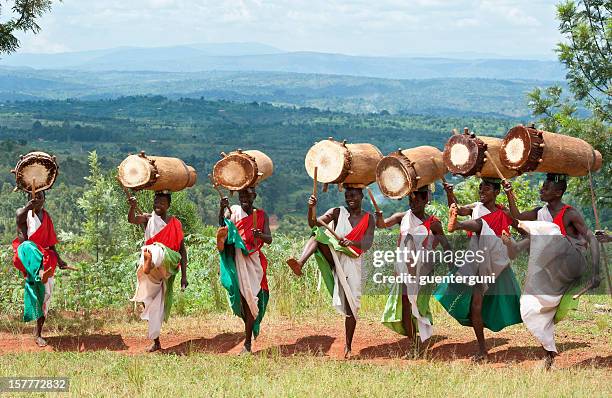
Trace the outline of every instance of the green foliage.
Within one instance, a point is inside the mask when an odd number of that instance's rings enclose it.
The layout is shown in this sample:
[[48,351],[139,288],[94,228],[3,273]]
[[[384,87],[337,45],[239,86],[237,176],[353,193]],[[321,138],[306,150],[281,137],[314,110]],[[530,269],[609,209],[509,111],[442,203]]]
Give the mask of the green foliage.
[[610,43],[612,42],[612,0],[583,0],[575,1],[567,0],[557,6],[557,17],[560,23],[559,30],[567,41],[558,44],[556,49],[559,59],[568,68],[566,77],[570,88],[577,100],[586,100],[587,105],[594,111],[598,118],[608,123],[612,121],[612,104],[610,100],[612,93],[612,51]]
[[[51,0],[16,0],[8,3],[12,3],[12,6],[9,5],[9,14],[11,18],[0,24],[0,54],[5,53],[11,53],[17,50],[20,44],[19,39],[15,36],[19,32],[31,32],[35,34],[40,31],[40,27],[37,23],[37,19],[50,10],[52,2]],[[0,16],[4,5],[0,3]]]

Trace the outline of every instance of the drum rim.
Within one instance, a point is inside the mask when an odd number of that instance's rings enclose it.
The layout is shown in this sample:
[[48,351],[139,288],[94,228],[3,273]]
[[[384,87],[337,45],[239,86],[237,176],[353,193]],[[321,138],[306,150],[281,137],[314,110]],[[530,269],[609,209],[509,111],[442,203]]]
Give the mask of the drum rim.
[[36,184],[35,191],[42,191],[50,189],[54,184],[59,173],[59,165],[55,156],[43,151],[33,151],[21,156],[13,170],[15,177],[17,189],[28,192],[32,190],[32,186],[26,186],[22,178],[21,177],[23,168],[32,164],[31,160],[36,159],[40,159],[45,160],[45,163],[51,164],[55,167],[47,168],[49,175],[43,185]]
[[[504,138],[501,146],[499,155],[503,165],[507,168],[522,173],[533,171],[539,166],[539,161],[542,157],[544,150],[540,145],[543,141],[542,131],[529,127],[520,125],[514,127],[509,130]],[[506,148],[510,141],[517,138],[521,139],[524,144],[523,151],[520,162],[511,162],[508,158]]]
[[[157,169],[154,163],[146,155],[142,154],[139,155],[133,154],[127,156],[120,164],[118,167],[118,176],[123,186],[135,190],[141,190],[145,189],[150,186],[154,185],[157,179],[155,177],[157,174]],[[150,166],[150,172],[149,181],[144,183],[138,184],[126,183],[123,177],[125,176],[124,169],[124,164],[131,159],[137,159],[144,164]]]
[[[376,181],[381,192],[385,196],[392,199],[401,199],[413,192],[416,187],[417,175],[413,165],[409,158],[400,152],[402,151],[397,151],[385,156],[378,162],[376,170]],[[387,169],[389,165],[393,165],[402,171],[408,186],[396,192],[389,190],[381,183],[382,179],[382,173]]]
[[334,180],[330,181],[324,181],[319,179],[318,182],[329,184],[339,184],[344,182],[350,173],[352,161],[352,154],[350,150],[347,146],[352,144],[347,144],[343,142],[338,141],[330,137],[330,138],[316,142],[308,151],[304,159],[305,167],[308,175],[312,178],[314,178],[314,167],[321,167],[319,166],[313,166],[313,172],[307,167],[309,155],[317,145],[320,145],[326,143],[332,143],[338,146],[342,149],[344,156],[344,165],[342,170],[339,174]]
[[[212,174],[213,179],[218,185],[222,186],[231,191],[239,191],[251,186],[253,186],[257,184],[259,178],[258,171],[258,167],[254,157],[242,151],[240,152],[231,152],[214,164]],[[231,185],[221,181],[220,177],[219,168],[232,159],[239,159],[238,163],[248,162],[252,167],[249,171],[249,175],[244,175],[247,177],[245,183],[238,185],[233,184]]]

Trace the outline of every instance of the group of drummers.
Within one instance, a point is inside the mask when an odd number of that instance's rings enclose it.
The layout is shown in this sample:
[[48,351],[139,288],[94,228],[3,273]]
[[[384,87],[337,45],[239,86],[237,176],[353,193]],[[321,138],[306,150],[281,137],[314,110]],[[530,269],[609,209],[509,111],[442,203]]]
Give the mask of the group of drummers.
[[[568,178],[565,174],[548,173],[540,189],[540,199],[546,204],[533,209],[519,209],[511,184],[507,179],[483,177],[478,188],[479,201],[472,203],[458,203],[451,184],[444,182],[449,208],[448,232],[467,231],[469,238],[466,248],[483,253],[478,259],[459,266],[451,264],[448,276],[492,276],[487,283],[465,284],[448,281],[436,285],[418,283],[419,278],[432,274],[434,265],[423,256],[411,256],[393,263],[394,275],[411,275],[417,279],[392,284],[381,321],[385,326],[408,337],[417,355],[429,347],[433,333],[433,320],[429,305],[432,295],[460,325],[473,327],[479,345],[473,361],[486,361],[488,353],[483,328],[496,332],[508,326],[522,322],[543,347],[545,368],[550,368],[557,353],[554,336],[555,324],[577,305],[577,296],[599,285],[599,243],[579,212],[562,201]],[[406,195],[408,207],[386,217],[371,197],[377,211],[372,214],[363,209],[365,183],[342,183],[345,203],[319,214],[317,210],[317,169],[314,170],[315,188],[307,205],[307,222],[312,232],[300,255],[285,261],[297,277],[301,276],[309,258],[314,256],[323,283],[330,294],[332,305],[345,319],[345,358],[353,357],[352,344],[358,318],[363,287],[364,253],[373,247],[376,228],[384,229],[399,226],[398,248],[410,252],[460,249],[451,246],[439,219],[425,212],[432,196],[429,185],[419,185]],[[216,248],[219,253],[220,282],[226,290],[232,312],[244,321],[245,340],[241,354],[252,353],[252,339],[257,338],[270,296],[267,275],[268,262],[262,248],[273,243],[268,215],[262,208],[255,208],[257,172],[255,179],[237,189],[238,204],[231,205],[229,199],[222,195],[219,204],[219,228],[216,235]],[[136,273],[136,288],[132,301],[144,303],[141,318],[148,321],[148,338],[153,340],[149,352],[161,350],[160,336],[162,324],[168,318],[172,304],[174,279],[180,275],[182,289],[187,288],[188,257],[181,222],[171,214],[172,190],[156,190],[151,211],[140,212],[135,196],[129,196],[128,222],[143,227],[145,241],[140,251]],[[55,270],[69,267],[56,250],[57,238],[51,217],[44,209],[45,190],[28,190],[28,202],[16,212],[17,237],[13,243],[15,266],[25,277],[24,321],[36,320],[35,341],[41,347],[47,344],[42,333],[53,289]],[[529,254],[528,268],[522,291],[510,264],[522,250]],[[508,198],[508,208],[497,203],[502,190]],[[585,287],[577,284],[590,270],[591,276]],[[512,237],[511,227],[522,235],[518,242]],[[592,259],[592,268],[587,262],[587,251]],[[255,162],[260,155],[254,154],[249,158]]]

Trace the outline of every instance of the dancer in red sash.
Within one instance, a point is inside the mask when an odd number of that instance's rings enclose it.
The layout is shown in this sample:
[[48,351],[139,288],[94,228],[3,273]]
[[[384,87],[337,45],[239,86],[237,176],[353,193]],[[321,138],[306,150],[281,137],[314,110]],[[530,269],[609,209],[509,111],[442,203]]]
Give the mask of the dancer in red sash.
[[27,322],[33,320],[38,320],[35,332],[37,346],[42,347],[48,345],[42,336],[43,325],[47,316],[54,283],[54,276],[57,265],[62,269],[68,266],[60,257],[54,247],[58,242],[51,217],[44,209],[45,193],[41,192],[36,193],[34,198],[30,193],[30,200],[25,206],[17,210],[16,218],[17,232],[17,238],[13,241],[14,265],[23,275],[25,279],[24,310],[23,320]]
[[529,250],[528,270],[520,303],[521,314],[523,321],[532,334],[539,340],[545,352],[544,368],[549,369],[552,365],[557,352],[554,336],[555,324],[563,319],[570,309],[576,309],[579,301],[572,298],[574,290],[579,287],[581,278],[588,272],[586,253],[589,245],[593,262],[592,277],[586,289],[596,288],[600,283],[599,265],[600,251],[597,239],[587,227],[581,214],[574,208],[562,202],[562,197],[567,187],[567,176],[558,174],[548,174],[540,190],[540,197],[547,205],[521,213],[516,204],[516,200],[510,184],[505,184],[511,214],[515,219],[520,220],[519,226],[530,233],[529,239],[525,239],[515,244],[508,236],[504,241],[512,254],[522,250]]
[[[375,219],[371,214],[362,210],[363,191],[359,188],[346,187],[345,196],[347,207],[342,206],[330,209],[320,217],[316,219],[316,206],[317,200],[315,196],[311,196],[308,202],[308,222],[313,231],[313,235],[306,245],[299,259],[291,258],[286,262],[299,277],[303,266],[314,253],[323,280],[332,297],[332,306],[345,317],[345,331],[346,335],[345,358],[351,357],[352,341],[356,326],[356,319],[360,305],[361,290],[362,254],[372,246],[375,226]],[[327,228],[334,230],[333,235]]]
[[[252,337],[258,338],[261,321],[265,313],[269,297],[269,291],[266,274],[268,262],[264,254],[261,250],[264,244],[272,244],[272,238],[267,214],[261,209],[254,209],[253,204],[257,196],[254,187],[249,187],[239,191],[239,199],[240,205],[229,206],[228,198],[221,199],[219,214],[220,221],[224,226],[220,228],[218,235],[218,248],[220,252],[220,269],[221,283],[228,292],[230,303],[233,313],[243,319],[245,326],[245,340],[241,355],[252,353]],[[226,208],[230,209],[231,215],[225,214]]]
[[168,215],[168,210],[171,204],[171,195],[167,192],[156,192],[153,205],[154,211],[150,214],[136,215],[136,197],[131,197],[129,201],[130,207],[128,215],[128,221],[133,224],[140,225],[144,228],[145,244],[142,248],[137,271],[137,282],[136,291],[132,301],[143,302],[145,306],[140,318],[148,321],[148,337],[154,342],[148,351],[153,352],[161,349],[160,336],[162,322],[168,319],[173,299],[173,286],[175,277],[179,269],[181,270],[181,288],[185,289],[188,285],[187,278],[187,254],[184,242],[184,237],[181,223],[177,218]]

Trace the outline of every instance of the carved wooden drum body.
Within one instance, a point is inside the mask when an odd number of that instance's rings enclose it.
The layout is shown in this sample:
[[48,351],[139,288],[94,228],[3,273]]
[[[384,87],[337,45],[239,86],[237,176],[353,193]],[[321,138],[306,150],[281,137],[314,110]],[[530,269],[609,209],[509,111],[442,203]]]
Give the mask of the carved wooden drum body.
[[237,150],[226,155],[214,165],[212,176],[215,184],[220,185],[232,191],[238,191],[248,187],[255,186],[272,175],[274,168],[272,160],[264,153],[258,150]]
[[515,170],[519,173],[534,171],[547,173],[564,174],[571,176],[583,176],[600,169],[602,165],[602,157],[600,152],[596,150],[584,140],[566,135],[552,133],[535,129],[534,127],[516,126],[509,131],[503,141],[500,152],[500,161],[505,167]]
[[55,157],[44,152],[32,152],[25,155],[21,156],[16,166],[11,172],[15,174],[17,188],[31,193],[33,190],[40,191],[50,189],[54,183],[57,177],[59,168]]
[[341,184],[345,186],[349,186],[362,188],[376,181],[376,165],[382,158],[382,154],[376,146],[368,143],[350,144],[329,138],[316,143],[309,150],[305,158],[305,168],[310,177],[314,179],[314,174],[315,166],[317,169],[317,181],[326,184]]
[[377,182],[384,196],[394,199],[400,199],[408,195],[414,191],[437,180],[442,178],[447,171],[444,164],[442,152],[437,148],[430,146],[422,146],[414,148],[396,151],[382,158],[376,168],[376,174]]
[[184,189],[193,186],[197,180],[197,173],[194,168],[185,164],[181,159],[168,157],[149,156],[142,152],[138,155],[130,155],[118,166],[118,176],[124,187],[136,190],[140,190],[144,189],[156,191],[161,191],[165,190],[176,192]]
[[502,144],[502,139],[493,137],[477,136],[472,133],[455,134],[446,142],[443,154],[444,163],[451,173],[468,177],[474,175],[481,177],[499,178],[494,166],[486,156],[484,151],[487,151],[505,178],[509,178],[515,176],[516,172],[502,165],[500,161],[499,156]]

